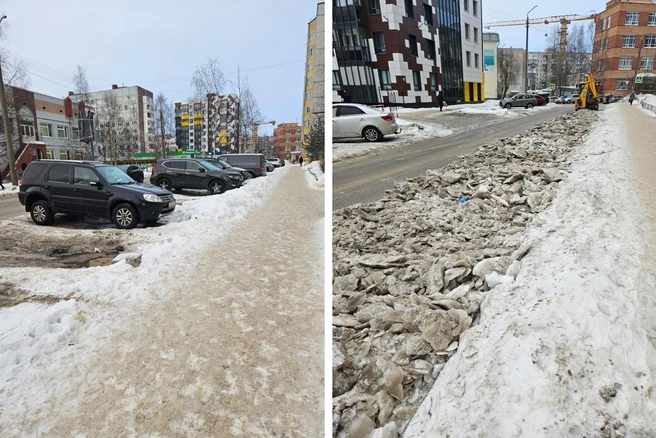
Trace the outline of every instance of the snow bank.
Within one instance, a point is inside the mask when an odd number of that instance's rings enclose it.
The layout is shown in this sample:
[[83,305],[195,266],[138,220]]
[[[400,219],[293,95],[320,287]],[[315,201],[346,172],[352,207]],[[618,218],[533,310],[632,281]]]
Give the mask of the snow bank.
[[653,414],[656,410],[653,382],[656,378],[656,350],[653,345],[656,322],[654,267],[643,261],[650,248],[641,222],[643,213],[631,188],[630,171],[626,160],[623,136],[615,120],[624,108],[614,107],[600,113],[600,120],[587,141],[575,155],[571,172],[551,207],[539,215],[528,228],[527,241],[533,244],[514,283],[500,285],[491,291],[481,308],[480,324],[462,335],[457,353],[447,364],[403,435],[407,438],[445,436],[528,437],[581,436],[656,436]]
[[325,175],[321,168],[321,163],[318,161],[313,161],[307,166],[303,168],[306,172],[305,173],[309,185],[314,188],[320,189],[324,188]]

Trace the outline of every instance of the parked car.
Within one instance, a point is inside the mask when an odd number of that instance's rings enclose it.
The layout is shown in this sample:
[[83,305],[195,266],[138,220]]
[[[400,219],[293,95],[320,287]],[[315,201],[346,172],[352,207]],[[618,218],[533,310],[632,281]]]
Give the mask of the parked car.
[[227,154],[219,156],[218,159],[231,165],[246,169],[250,173],[252,177],[266,176],[267,171],[266,166],[266,160],[264,154],[253,153],[251,154]]
[[570,94],[563,94],[563,95],[558,98],[554,101],[558,104],[570,104],[574,103],[575,98],[576,97]]
[[622,100],[622,96],[618,94],[607,94],[603,96],[603,102],[604,104],[613,103]]
[[275,166],[271,163],[267,161],[265,165],[266,166],[267,172],[273,172],[275,168]]
[[117,167],[123,171],[135,181],[143,184],[144,178],[144,172],[139,165],[117,165]]
[[205,158],[205,162],[206,160],[220,169],[231,171],[235,171],[240,173],[243,181],[251,178],[251,173],[247,170],[239,167],[235,167],[221,160],[213,158]]
[[135,228],[139,223],[151,223],[156,221],[163,215],[169,214],[175,210],[176,201],[171,192],[162,188],[143,184],[138,184],[125,173],[116,166],[94,162],[55,160],[40,160],[31,162],[22,174],[18,196],[20,202],[30,214],[33,221],[39,225],[46,225],[51,223],[57,213],[77,215],[109,217],[118,228],[125,229]]
[[333,104],[333,116],[332,120],[333,124],[333,139],[342,138],[352,138],[361,137],[370,142],[381,141],[385,135],[397,134],[401,132],[393,113],[385,113],[379,110],[365,105],[348,103]]
[[280,167],[284,164],[281,164],[281,160],[278,158],[273,157],[269,157],[265,159],[275,167]]
[[546,100],[543,96],[536,94],[533,96],[535,97],[537,102],[537,106],[542,106],[546,105],[547,101]]
[[237,172],[231,172],[220,169],[205,160],[192,158],[167,158],[158,160],[156,164],[152,169],[151,183],[168,190],[177,189],[189,189],[206,190],[211,194],[220,194],[232,188],[240,187],[242,182],[241,175]]
[[518,94],[509,98],[502,99],[500,102],[500,106],[509,109],[513,107],[520,107],[531,108],[537,105],[537,99],[535,95],[529,94]]
[[549,93],[543,92],[545,93],[539,92],[537,93],[533,93],[544,98],[546,104],[549,104],[551,99],[551,94]]

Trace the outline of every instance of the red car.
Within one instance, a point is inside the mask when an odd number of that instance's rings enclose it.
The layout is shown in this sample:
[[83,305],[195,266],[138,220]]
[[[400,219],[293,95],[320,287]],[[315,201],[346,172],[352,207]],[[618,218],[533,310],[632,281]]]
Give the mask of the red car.
[[537,95],[534,95],[537,101],[537,106],[542,106],[546,105],[547,102],[545,98],[542,96],[535,94]]

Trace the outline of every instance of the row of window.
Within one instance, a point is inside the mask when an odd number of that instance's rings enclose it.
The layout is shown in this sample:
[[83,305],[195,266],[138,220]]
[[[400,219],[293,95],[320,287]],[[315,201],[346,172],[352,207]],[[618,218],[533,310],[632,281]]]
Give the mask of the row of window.
[[[53,125],[46,123],[40,123],[40,126],[39,126],[42,137],[53,138]],[[69,127],[65,126],[57,125],[57,137],[60,139],[69,139]],[[34,128],[32,124],[27,124],[23,123],[20,127],[22,135],[27,136],[35,136]],[[79,132],[78,128],[72,128],[73,139],[79,139]]]
[[[622,48],[636,48],[636,35],[623,35],[622,44]],[[656,35],[645,35],[643,39],[643,48],[656,48]]]
[[[639,24],[639,20],[640,12],[638,11],[627,11],[625,14],[625,19],[624,26],[636,26]],[[649,12],[648,21],[648,26],[656,26],[656,12]],[[602,23],[602,31],[610,27],[610,17],[607,18],[608,23]]]
[[[633,57],[619,57],[619,65],[618,70],[633,70]],[[649,70],[653,69],[654,65],[654,57],[641,57],[640,69],[645,70]]]
[[[466,23],[465,24],[465,38],[466,40],[470,40],[470,24]],[[478,41],[479,29],[475,27],[474,26],[473,39],[476,44]]]
[[[60,151],[59,154],[59,159],[64,160],[71,160],[69,159],[82,160],[84,155],[80,152],[75,152],[74,151],[73,156],[70,151]],[[46,151],[46,157],[49,159],[55,159],[55,154],[54,150],[48,149]]]
[[[478,14],[478,0],[473,0],[472,5],[473,5],[472,12],[474,16],[477,16]],[[464,11],[469,11],[469,0],[464,0]]]
[[[423,2],[424,24],[431,26],[435,25],[434,24],[433,15],[433,9],[431,5]],[[405,12],[405,17],[411,19],[415,19],[413,0],[404,0]],[[381,14],[380,0],[368,0],[369,8],[369,13],[373,15]],[[474,0],[474,4],[477,4],[477,0]]]
[[[391,78],[389,70],[383,69],[378,69],[381,90],[392,90],[391,82]],[[422,91],[421,76],[420,71],[412,71],[413,77],[413,81],[414,91]],[[430,91],[437,91],[437,73],[429,73],[430,83]]]

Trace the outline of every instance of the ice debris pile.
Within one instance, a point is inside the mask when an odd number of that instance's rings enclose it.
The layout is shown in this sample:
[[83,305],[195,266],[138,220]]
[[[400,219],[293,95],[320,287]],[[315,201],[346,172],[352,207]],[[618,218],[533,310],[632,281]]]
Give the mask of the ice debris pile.
[[426,172],[426,176],[399,182],[380,202],[356,205],[335,211],[333,222],[333,436],[340,438],[395,438],[400,435],[447,361],[457,351],[459,335],[476,323],[480,307],[490,289],[501,283],[512,281],[519,272],[522,258],[531,248],[522,244],[526,227],[535,215],[548,206],[570,165],[572,152],[581,144],[598,113],[580,110],[552,119],[523,134],[491,143],[439,170]]

